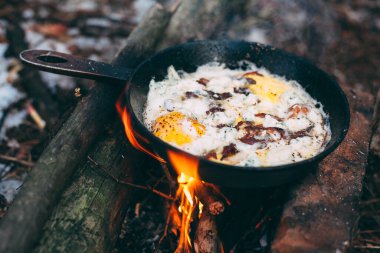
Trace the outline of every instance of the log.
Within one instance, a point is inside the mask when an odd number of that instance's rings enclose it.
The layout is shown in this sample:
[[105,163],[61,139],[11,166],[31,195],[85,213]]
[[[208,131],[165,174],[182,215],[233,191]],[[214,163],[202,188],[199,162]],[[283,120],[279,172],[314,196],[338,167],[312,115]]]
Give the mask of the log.
[[202,212],[196,231],[194,242],[194,249],[196,253],[216,253],[220,252],[219,245],[218,229],[217,228],[216,217],[210,213],[208,209],[207,209]]
[[144,166],[143,157],[131,146],[127,144],[125,138],[116,138],[124,135],[120,123],[116,130],[110,133],[97,143],[89,154],[90,161],[83,161],[73,176],[72,183],[65,191],[59,203],[55,207],[52,213],[51,217],[45,225],[42,237],[37,247],[33,252],[39,253],[46,252],[109,252],[114,248],[126,208],[135,191],[120,184],[115,183],[113,179],[103,173],[102,169],[118,178],[122,178],[129,181],[136,178],[135,171]]
[[[49,217],[62,192],[75,171],[78,164],[85,159],[88,150],[94,142],[96,138],[104,129],[104,125],[115,118],[115,112],[114,105],[124,86],[123,82],[110,84],[103,82],[97,82],[90,91],[89,95],[80,101],[71,115],[47,147],[36,164],[14,202],[0,224],[0,236],[3,241],[0,245],[0,252],[12,252],[17,253],[29,252],[34,247],[40,236],[43,226]],[[156,43],[171,16],[171,12],[157,4],[147,15],[140,25],[135,29],[127,40],[123,50],[113,59],[113,64],[123,63],[125,67],[135,67],[136,59],[142,58],[153,51]],[[128,54],[128,59],[121,59],[127,55],[122,52],[131,52],[131,48],[137,49],[132,54]]]
[[219,247],[220,241],[218,234],[217,222],[216,221],[216,216],[221,214],[224,210],[224,204],[210,186],[202,183],[195,189],[196,195],[203,204],[203,210],[197,226],[194,241],[194,249],[196,253],[217,253],[221,251]]
[[351,106],[351,126],[343,143],[331,154],[320,163],[317,176],[310,176],[294,190],[290,201],[286,204],[277,233],[272,245],[272,252],[346,252],[349,246],[350,234],[357,216],[356,206],[360,198],[362,190],[362,182],[365,172],[371,132],[371,109],[373,105],[373,95],[369,93],[356,91],[346,88],[345,90]]
[[182,43],[187,41],[194,40],[207,39],[215,35],[220,27],[225,23],[226,19],[225,19],[228,12],[232,7],[234,1],[222,0],[210,0],[206,1],[198,0],[188,0],[186,1],[182,1],[170,22],[165,32],[163,39],[158,45],[158,49],[163,49],[169,46]]

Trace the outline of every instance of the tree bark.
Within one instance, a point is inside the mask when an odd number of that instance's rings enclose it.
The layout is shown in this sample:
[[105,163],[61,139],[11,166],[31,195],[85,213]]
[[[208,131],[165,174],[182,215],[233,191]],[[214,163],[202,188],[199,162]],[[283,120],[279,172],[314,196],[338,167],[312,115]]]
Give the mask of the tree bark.
[[[103,130],[106,123],[112,121],[115,116],[114,104],[124,87],[124,83],[116,83],[96,82],[88,96],[83,98],[70,117],[50,143],[43,153],[27,179],[7,214],[0,223],[0,237],[3,241],[0,245],[0,252],[10,252],[17,253],[30,252],[40,237],[43,226],[49,217],[62,192],[72,176],[77,166],[86,156],[88,149],[94,142],[96,138]],[[127,40],[123,50],[118,55],[112,63],[116,65],[122,63],[124,67],[136,67],[138,61],[153,51],[158,39],[162,34],[172,13],[157,4],[147,15],[144,20],[131,34]],[[130,52],[129,55],[123,52]]]
[[216,217],[210,213],[207,209],[202,212],[196,231],[194,242],[194,248],[196,253],[216,253],[220,252],[219,245],[218,229],[217,228]]
[[158,46],[158,49],[163,49],[169,46],[193,40],[207,39],[216,34],[221,25],[225,23],[226,19],[225,19],[228,12],[231,8],[233,1],[223,0],[210,0],[206,1],[200,0],[189,0],[185,1],[182,1],[170,22],[162,40]]
[[72,183],[65,191],[59,203],[55,207],[52,213],[51,217],[45,225],[42,237],[34,253],[53,252],[68,252],[73,253],[78,252],[109,252],[114,248],[118,233],[129,201],[135,190],[118,184],[110,177],[103,172],[103,169],[118,178],[129,181],[133,181],[136,171],[143,167],[142,156],[131,146],[127,144],[125,138],[117,138],[124,135],[120,125],[117,130],[97,143],[97,144],[89,154],[91,161],[84,161],[73,176]]

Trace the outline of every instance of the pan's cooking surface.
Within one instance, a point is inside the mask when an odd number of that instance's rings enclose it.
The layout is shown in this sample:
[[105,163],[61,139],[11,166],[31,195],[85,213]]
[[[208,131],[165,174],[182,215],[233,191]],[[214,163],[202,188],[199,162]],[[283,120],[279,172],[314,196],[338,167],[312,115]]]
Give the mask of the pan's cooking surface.
[[257,67],[251,63],[245,61],[240,63],[241,67],[233,70],[214,62],[199,67],[195,73],[177,72],[173,67],[169,67],[167,77],[161,81],[151,80],[147,102],[144,115],[144,123],[154,134],[163,140],[185,151],[198,156],[202,156],[210,160],[231,165],[263,167],[294,163],[314,156],[323,151],[330,138],[330,130],[328,118],[319,103],[308,95],[297,82],[286,80],[278,76],[274,76],[265,69]]
[[278,166],[264,168],[231,166],[218,164],[200,158],[199,173],[204,180],[225,185],[253,187],[258,186],[265,186],[290,181],[295,177],[302,174],[311,166],[311,162],[318,161],[332,151],[343,139],[348,129],[349,119],[348,103],[338,84],[325,73],[303,59],[280,50],[258,44],[238,41],[214,41],[212,42],[194,42],[168,49],[156,55],[139,67],[133,77],[128,98],[133,112],[132,116],[135,120],[136,126],[144,135],[148,136],[154,146],[159,149],[165,158],[167,149],[179,150],[163,142],[151,134],[143,125],[143,113],[149,87],[149,81],[153,78],[161,81],[167,74],[167,69],[171,64],[177,69],[189,72],[194,72],[198,66],[214,61],[225,63],[228,67],[233,69],[238,67],[238,62],[245,60],[255,63],[259,67],[264,67],[274,74],[283,76],[287,79],[299,82],[311,96],[321,102],[329,117],[332,132],[331,139],[324,152],[308,160],[291,165]]

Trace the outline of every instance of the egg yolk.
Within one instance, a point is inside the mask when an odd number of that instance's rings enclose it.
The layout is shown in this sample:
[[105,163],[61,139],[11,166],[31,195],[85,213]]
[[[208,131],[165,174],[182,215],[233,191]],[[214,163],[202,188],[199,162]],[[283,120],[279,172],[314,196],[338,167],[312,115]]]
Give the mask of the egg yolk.
[[190,143],[195,139],[205,133],[205,126],[204,126],[194,119],[190,118],[183,114],[179,112],[171,112],[157,118],[153,126],[153,133],[158,137],[163,140],[167,142],[175,143],[181,146],[185,144]]
[[270,77],[256,74],[257,73],[248,73],[243,76],[246,78],[254,79],[255,83],[248,86],[248,87],[254,94],[258,95],[260,99],[264,99],[268,100],[273,103],[277,103],[281,95],[288,89],[286,85],[281,81],[275,78]]
[[266,165],[267,161],[267,157],[268,151],[267,149],[259,149],[261,150],[256,150],[255,152],[257,156],[257,157],[262,165]]

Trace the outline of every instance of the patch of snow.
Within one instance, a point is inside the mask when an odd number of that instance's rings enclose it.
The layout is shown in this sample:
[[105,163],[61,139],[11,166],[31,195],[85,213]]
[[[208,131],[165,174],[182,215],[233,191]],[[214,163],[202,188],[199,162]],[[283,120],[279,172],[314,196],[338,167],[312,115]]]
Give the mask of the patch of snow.
[[133,19],[134,22],[139,23],[142,19],[142,18],[148,9],[152,7],[155,3],[155,1],[153,0],[137,0],[133,2],[133,7],[135,11],[135,15]]
[[6,83],[2,82],[1,81],[3,81],[2,72],[4,72],[0,70],[1,71],[0,78],[0,112],[1,111],[7,108],[12,104],[20,100],[25,97],[25,94],[24,94],[20,92],[10,84],[5,82]]
[[[7,49],[8,48],[8,44],[6,43],[0,43],[0,57],[2,57]],[[5,59],[0,59],[1,62],[6,61]],[[4,66],[0,66],[0,68],[4,69]]]
[[309,21],[310,23],[310,20],[308,20],[308,16],[306,12],[302,10],[298,11],[292,12],[287,12],[283,14],[283,17],[286,22],[287,23],[292,24],[292,26],[296,27],[300,27],[304,25],[305,23]]
[[7,145],[9,148],[16,149],[20,148],[20,144],[17,140],[12,138],[13,139],[11,139],[7,141]]
[[18,190],[22,184],[22,181],[14,179],[9,179],[11,180],[7,180],[0,182],[0,194],[4,196],[8,203],[11,203],[13,200],[18,191]]
[[75,27],[76,28],[71,28],[69,29],[67,34],[70,36],[75,36],[80,34],[80,30],[79,29]]
[[22,17],[26,19],[30,19],[34,17],[35,13],[34,14],[34,10],[30,9],[25,9],[22,13]]
[[6,164],[4,164],[0,163],[0,178],[2,178],[10,171],[11,167],[10,165]]
[[106,27],[104,28],[109,27],[113,24],[108,20],[104,18],[90,18],[86,20],[86,25],[91,26]]
[[102,51],[107,48],[112,46],[113,45],[112,41],[108,38],[106,37],[97,38],[89,37],[79,36],[74,38],[72,43],[79,47],[81,49],[94,49],[98,51]]
[[[36,49],[57,51],[60,52],[70,54],[69,45],[65,43],[52,39],[46,39],[43,35],[32,30],[33,23],[24,23],[23,26],[26,32],[26,38],[31,48]],[[66,76],[59,75],[45,72],[40,72],[41,78],[54,93],[57,86],[63,89],[71,89],[75,87],[75,83],[73,78]]]
[[260,241],[260,246],[264,248],[268,246],[267,235],[265,234],[260,238],[259,243]]
[[70,1],[65,1],[67,2],[59,6],[62,11],[70,12],[74,12],[79,10],[84,11],[93,11],[97,10],[98,6],[98,2],[97,4],[96,1],[86,0],[68,0]]
[[39,7],[38,13],[39,17],[43,18],[47,18],[49,16],[50,12],[47,8],[43,7],[41,7],[40,9]]
[[45,37],[41,34],[36,32],[31,29],[31,23],[25,23],[27,24],[23,24],[22,26],[25,32],[25,36],[26,40],[29,44],[29,47],[32,48],[36,47],[39,44],[43,41],[44,41]]
[[4,20],[0,20],[0,36],[4,36],[6,32],[6,28],[7,22]]
[[11,128],[18,127],[25,119],[27,115],[27,111],[24,109],[19,111],[13,110],[9,113],[7,115],[5,119],[2,127],[0,130],[0,139],[7,139],[6,134],[7,130]]
[[252,28],[249,33],[245,38],[245,40],[249,41],[256,42],[264,44],[268,44],[267,34],[267,30],[260,28]]
[[108,17],[112,20],[115,21],[120,21],[126,16],[121,13],[117,13],[113,12],[111,13],[110,13]]
[[41,78],[53,92],[55,92],[57,86],[64,90],[73,89],[75,86],[75,82],[73,78],[71,77],[45,72],[40,71]]

